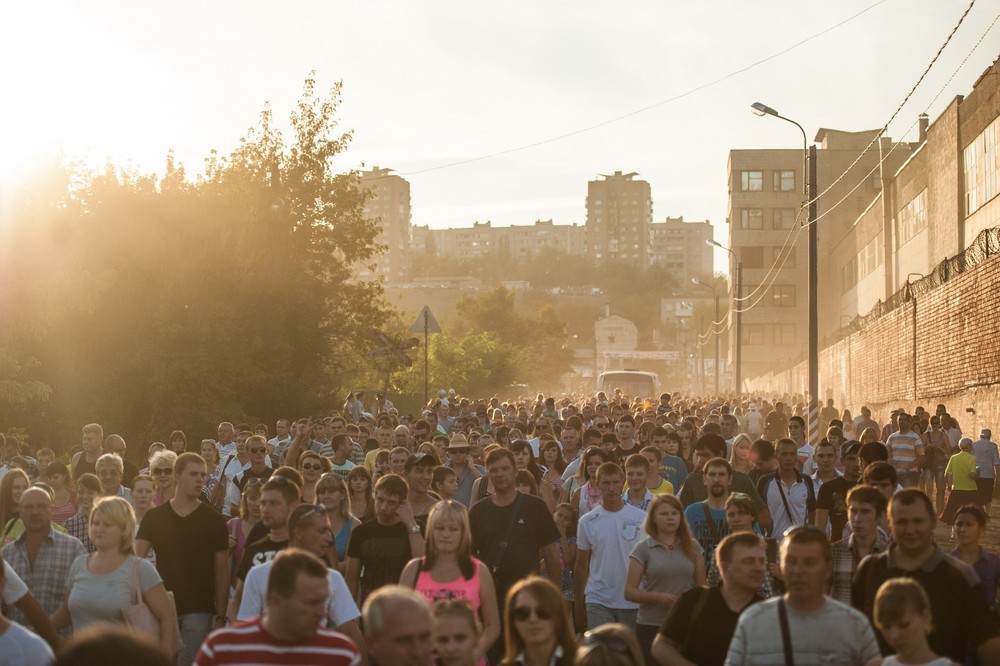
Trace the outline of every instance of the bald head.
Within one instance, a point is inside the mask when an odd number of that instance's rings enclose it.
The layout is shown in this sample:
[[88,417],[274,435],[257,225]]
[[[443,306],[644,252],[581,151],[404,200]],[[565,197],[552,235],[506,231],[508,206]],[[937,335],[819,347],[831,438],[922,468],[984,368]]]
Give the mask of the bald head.
[[52,507],[53,501],[51,496],[45,489],[38,487],[30,487],[23,492],[19,508],[20,516],[24,524],[26,532],[34,534],[49,533],[52,514]]
[[103,448],[106,453],[112,453],[123,457],[126,450],[126,444],[124,439],[120,435],[112,434],[105,438]]

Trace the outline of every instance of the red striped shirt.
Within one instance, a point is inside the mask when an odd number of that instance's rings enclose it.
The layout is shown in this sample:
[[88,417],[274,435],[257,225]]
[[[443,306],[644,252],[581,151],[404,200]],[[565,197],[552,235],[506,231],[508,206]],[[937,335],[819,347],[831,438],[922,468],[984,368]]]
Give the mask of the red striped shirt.
[[196,666],[219,666],[223,665],[300,666],[320,664],[336,666],[355,666],[361,663],[361,657],[354,643],[345,636],[332,630],[320,628],[309,640],[293,643],[280,640],[266,632],[259,617],[214,631],[203,643],[195,661]]

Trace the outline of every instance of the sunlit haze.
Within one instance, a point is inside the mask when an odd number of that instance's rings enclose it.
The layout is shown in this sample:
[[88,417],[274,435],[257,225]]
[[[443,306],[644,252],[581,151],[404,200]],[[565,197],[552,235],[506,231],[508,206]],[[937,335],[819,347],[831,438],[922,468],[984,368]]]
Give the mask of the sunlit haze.
[[[342,128],[355,132],[352,146],[339,160],[337,168],[390,167],[411,181],[413,224],[435,227],[468,226],[477,220],[506,226],[550,218],[560,224],[584,223],[587,181],[602,173],[635,171],[652,185],[654,219],[712,220],[719,240],[726,238],[726,162],[730,148],[799,147],[800,137],[792,126],[750,114],[749,104],[759,99],[802,124],[811,138],[820,126],[855,131],[881,127],[913,85],[968,4],[965,0],[855,0],[832,3],[769,2],[546,2],[468,3],[440,2],[201,2],[143,3],[92,0],[72,3],[8,3],[0,13],[0,56],[4,61],[4,102],[0,114],[3,176],[9,179],[41,148],[60,144],[68,155],[99,166],[108,160],[160,172],[170,148],[193,176],[212,147],[228,152],[269,101],[279,119],[285,120],[309,71],[316,70],[320,90],[343,80]],[[933,70],[888,131],[894,140],[915,138],[914,123],[992,21],[998,3],[978,2]],[[787,53],[678,100],[574,136],[448,168],[437,167],[517,148],[598,124],[697,88],[777,53],[874,5],[869,11]],[[990,33],[928,111],[933,119],[956,94],[965,94],[1000,50],[1000,28]]]

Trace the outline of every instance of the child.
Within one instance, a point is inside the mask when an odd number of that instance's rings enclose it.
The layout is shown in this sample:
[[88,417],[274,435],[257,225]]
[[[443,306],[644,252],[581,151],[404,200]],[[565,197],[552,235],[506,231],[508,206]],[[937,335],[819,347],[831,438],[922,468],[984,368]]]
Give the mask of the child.
[[892,656],[870,660],[865,666],[960,666],[945,657],[938,657],[929,647],[927,636],[932,628],[929,601],[922,586],[911,578],[902,577],[889,579],[881,585],[875,598],[874,622],[896,654]]
[[433,609],[434,619],[434,642],[438,666],[474,666],[478,663],[475,654],[475,649],[482,631],[482,626],[468,601],[461,599],[454,600],[441,600],[435,603]]
[[434,468],[432,477],[431,490],[439,495],[442,500],[448,500],[453,498],[457,492],[458,488],[458,479],[457,474],[453,469],[443,466],[439,466]]
[[640,454],[632,454],[626,459],[625,470],[627,486],[622,498],[626,503],[645,512],[654,495],[647,488],[647,480],[650,468],[649,460]]
[[[561,585],[562,597],[568,613],[568,617],[572,617],[574,601],[574,585],[572,567],[576,559],[576,542],[577,526],[579,515],[577,508],[571,503],[559,503],[553,512],[553,519],[560,535],[556,542],[559,553],[562,570],[561,575],[561,583],[555,580],[557,585]],[[550,575],[550,579],[556,578]]]

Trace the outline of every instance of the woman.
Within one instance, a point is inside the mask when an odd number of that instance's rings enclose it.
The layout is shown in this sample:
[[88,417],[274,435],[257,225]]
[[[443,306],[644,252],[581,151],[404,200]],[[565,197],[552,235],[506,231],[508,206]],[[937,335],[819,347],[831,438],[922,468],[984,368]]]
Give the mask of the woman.
[[571,616],[565,612],[558,587],[548,580],[537,576],[531,576],[515,583],[507,594],[504,626],[505,630],[503,666],[573,666],[576,644]]
[[[576,559],[577,526],[579,514],[575,506],[569,503],[559,503],[553,513],[553,520],[559,533],[559,538],[555,541],[559,554],[561,570],[560,581],[564,603],[568,615],[572,617],[574,609],[574,588],[572,568]],[[549,579],[555,581],[556,576],[548,575]]]
[[599,626],[585,633],[582,642],[576,652],[576,666],[643,666],[656,663],[648,655],[644,656],[639,644],[629,628],[621,624],[613,623]]
[[141,597],[160,624],[159,646],[165,654],[174,655],[177,639],[175,632],[177,622],[174,608],[160,576],[152,564],[134,555],[135,516],[129,503],[121,497],[105,497],[97,502],[91,515],[89,529],[95,550],[88,554],[77,557],[71,566],[67,586],[70,594],[53,616],[53,624],[57,629],[71,622],[75,631],[97,623],[123,623],[122,609],[133,604],[135,597],[134,583],[137,579],[141,590]]
[[636,436],[639,449],[649,445],[652,431],[657,426],[651,421],[644,421],[639,427]]
[[321,476],[316,484],[315,491],[318,503],[323,506],[329,521],[334,543],[337,558],[334,567],[344,573],[346,569],[346,552],[351,533],[362,522],[351,514],[351,503],[347,483],[338,473],[326,473]]
[[935,415],[930,417],[930,429],[922,434],[925,457],[922,472],[923,489],[927,495],[936,501],[935,505],[939,513],[944,507],[944,471],[951,453],[951,441],[947,434],[941,427],[941,420],[939,416]]
[[156,491],[153,502],[154,506],[159,506],[172,499],[176,489],[173,469],[178,455],[172,451],[165,450],[156,453],[150,461],[150,474],[154,479],[156,486]]
[[596,483],[597,469],[604,463],[610,460],[609,455],[601,449],[592,447],[583,454],[583,458],[577,474],[577,483],[581,484],[573,492],[572,496],[569,500],[573,505],[578,507],[579,513],[583,516],[601,503],[602,494]]
[[332,469],[332,465],[329,460],[312,451],[306,451],[299,458],[298,463],[298,467],[304,482],[301,491],[301,502],[307,504],[316,504],[316,485],[321,476]]
[[21,530],[15,530],[15,524],[19,522],[19,507],[21,496],[30,485],[29,475],[21,469],[11,468],[0,482],[0,544],[5,545],[14,540]]
[[242,558],[247,542],[247,538],[253,528],[260,520],[261,489],[264,483],[263,479],[250,479],[245,486],[241,495],[239,516],[231,518],[227,523],[228,540],[231,557],[230,567],[231,575],[231,585],[235,587],[236,583],[236,569]]
[[962,437],[959,443],[959,451],[949,458],[944,474],[946,479],[950,479],[951,488],[945,507],[940,516],[941,521],[948,525],[953,525],[955,517],[959,508],[967,504],[979,504],[977,463],[976,458],[972,453],[973,443],[970,438]]
[[471,605],[466,600],[440,600],[433,605],[434,629],[434,642],[437,666],[473,666],[477,665],[476,647],[482,637],[482,626]]
[[364,522],[374,518],[374,504],[372,492],[372,475],[362,466],[355,466],[348,474],[347,481],[350,493],[350,510],[355,517]]
[[661,625],[678,597],[692,587],[705,585],[706,567],[702,548],[694,539],[684,515],[684,507],[674,495],[655,495],[650,503],[644,528],[648,536],[635,545],[630,555],[624,593],[625,600],[640,603],[636,621],[636,636],[646,661],[652,663],[651,646]]
[[527,495],[539,496],[538,485],[533,475],[527,469],[521,469],[516,472],[515,484],[517,491]]
[[554,507],[556,502],[553,493],[552,484],[543,480],[549,470],[538,465],[530,443],[523,439],[518,439],[511,442],[510,449],[515,459],[515,466],[517,470],[527,470],[533,477],[538,487],[538,496],[545,501],[551,511]]
[[[756,505],[750,497],[743,493],[731,493],[725,503],[726,519],[729,533],[750,532],[761,534],[757,521],[758,514]],[[777,562],[769,562],[765,570],[764,581],[757,594],[763,599],[769,598],[776,595],[779,587],[775,580],[775,576],[780,574],[780,569]],[[707,577],[707,584],[711,587],[717,585],[721,579],[716,560],[713,556],[708,566]]]
[[[208,473],[206,477],[203,492],[206,498],[212,498],[213,492],[219,481],[222,470],[218,468],[220,464],[219,451],[213,439],[207,439],[202,441],[201,446],[201,456],[205,460]],[[221,512],[224,501],[224,496],[222,501],[215,508]]]
[[877,442],[879,436],[873,428],[869,427],[864,429],[861,434],[859,441],[862,445],[870,442]]
[[971,504],[963,506],[957,511],[955,521],[955,532],[958,544],[951,554],[973,568],[978,575],[981,583],[981,588],[991,611],[995,611],[997,604],[997,588],[1000,581],[1000,557],[982,547],[980,543],[986,527],[987,515],[980,507]]
[[417,452],[427,453],[432,456],[436,466],[441,464],[441,454],[438,448],[431,442],[422,442],[417,449]]
[[173,451],[177,456],[187,451],[187,441],[185,433],[180,430],[175,430],[170,433],[168,441],[168,450]]
[[131,494],[135,513],[137,527],[152,506],[153,498],[155,494],[155,481],[151,476],[145,475],[138,475],[133,481]]
[[849,409],[843,409],[841,420],[843,424],[842,428],[845,440],[849,440],[854,439],[856,434],[855,429],[856,424]]
[[77,512],[75,496],[70,486],[70,474],[66,465],[58,461],[53,461],[46,466],[45,477],[47,482],[53,490],[53,499],[52,522],[61,525]]
[[425,556],[411,560],[404,569],[399,584],[414,588],[431,602],[441,599],[466,599],[481,616],[484,628],[475,650],[477,660],[482,659],[500,634],[499,612],[493,579],[486,565],[471,555],[471,532],[468,520],[468,511],[461,503],[452,500],[435,503],[428,517]]
[[547,439],[542,442],[540,446],[540,455],[541,463],[547,470],[543,476],[543,480],[551,485],[554,495],[558,495],[561,491],[563,483],[562,474],[565,471],[566,463],[562,455],[561,449],[558,442],[553,439]]
[[746,433],[739,433],[734,440],[729,461],[733,468],[733,470],[747,474],[755,467],[750,458],[751,439]]
[[91,541],[88,528],[91,513],[96,501],[102,495],[102,487],[99,479],[95,474],[84,473],[77,480],[77,498],[78,512],[63,524],[69,534],[80,540],[90,553],[94,553],[96,546]]

